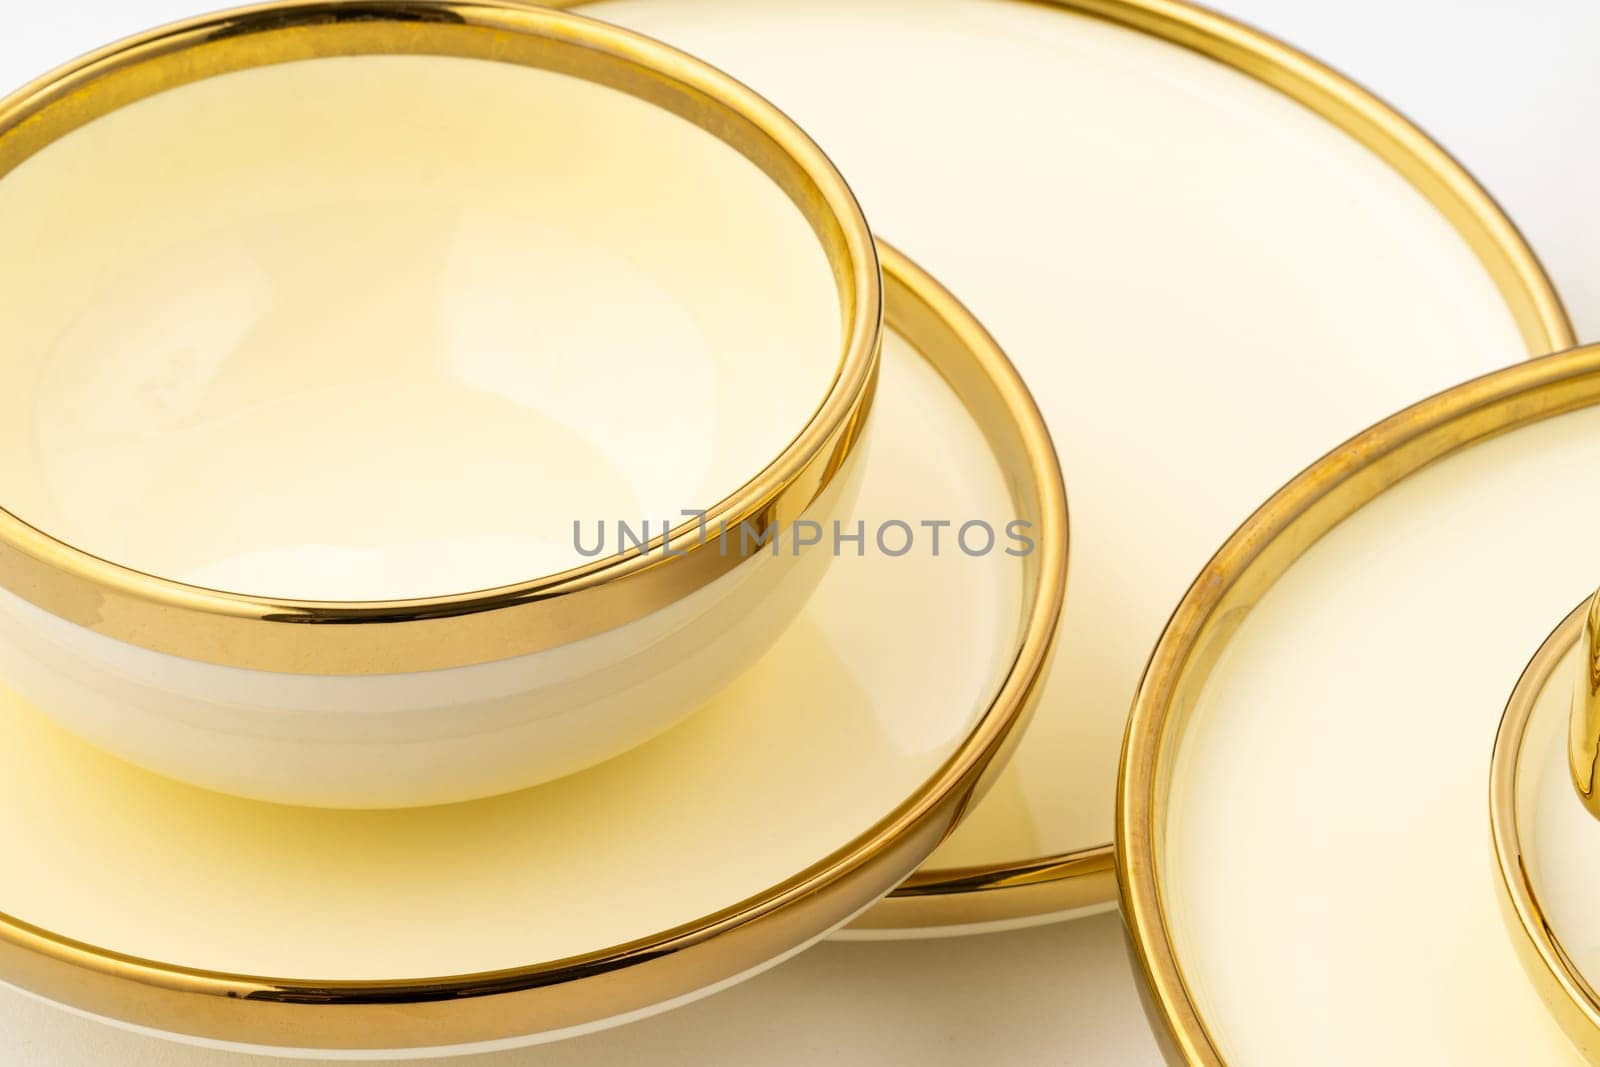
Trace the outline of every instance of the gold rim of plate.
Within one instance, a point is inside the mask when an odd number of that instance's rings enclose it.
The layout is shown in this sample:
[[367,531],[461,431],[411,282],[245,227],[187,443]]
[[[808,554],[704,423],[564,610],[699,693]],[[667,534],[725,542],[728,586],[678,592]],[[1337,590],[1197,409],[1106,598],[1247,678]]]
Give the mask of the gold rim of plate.
[[[1582,975],[1562,944],[1540,905],[1525,863],[1517,814],[1517,790],[1523,745],[1538,699],[1566,654],[1584,638],[1592,606],[1588,599],[1565,618],[1529,661],[1507,704],[1495,742],[1490,775],[1490,823],[1498,876],[1496,881],[1500,902],[1520,960],[1546,1006],[1588,1062],[1600,1062],[1600,996]],[[1573,803],[1581,803],[1575,791]]]
[[1379,423],[1330,452],[1279,491],[1238,529],[1206,566],[1179,605],[1155,650],[1135,698],[1120,768],[1117,807],[1117,856],[1123,908],[1133,949],[1149,994],[1147,1008],[1173,1062],[1218,1067],[1226,1062],[1185,980],[1163,900],[1162,851],[1175,744],[1219,655],[1252,608],[1283,573],[1324,534],[1392,486],[1434,462],[1503,433],[1600,402],[1600,346],[1588,346],[1525,362],[1481,377],[1420,402]]
[[866,833],[778,886],[721,911],[647,938],[577,956],[491,973],[364,982],[325,982],[213,972],[127,956],[0,915],[0,978],[37,995],[101,1017],[156,1031],[238,1046],[328,1051],[410,1051],[515,1042],[642,1014],[760,969],[840,925],[890,889],[933,850],[1003,767],[1036,700],[1054,644],[1066,582],[1068,547],[1066,495],[1049,432],[1024,383],[990,336],[950,293],[895,250],[881,246],[889,322],[947,381],[984,433],[1006,476],[1019,515],[1036,523],[1038,549],[1023,559],[1024,585],[1017,637],[995,696],[964,741],[934,776]]
[[120,566],[64,543],[0,508],[0,586],[64,619],[131,644],[204,662],[287,673],[356,675],[411,672],[484,663],[562,645],[641,618],[714,581],[748,558],[741,527],[767,530],[792,525],[855,457],[874,394],[882,327],[881,277],[872,237],[850,189],[820,149],[785,115],[735,80],[666,45],[593,19],[504,0],[291,0],[235,9],[158,28],[89,54],[0,99],[0,179],[53,142],[104,115],[157,93],[235,71],[305,59],[370,54],[423,54],[492,60],[562,73],[634,96],[696,125],[740,152],[779,186],[809,223],[826,254],[842,306],[839,366],[821,403],[783,451],[733,494],[640,548],[516,584],[444,596],[380,601],[325,601],[267,598],[204,589]]
[[[1572,347],[1577,339],[1556,290],[1518,229],[1467,171],[1425,133],[1382,100],[1324,64],[1274,38],[1234,20],[1180,0],[1028,0],[1038,5],[1096,18],[1170,42],[1227,65],[1299,102],[1359,141],[1397,171],[1439,210],[1472,249],[1509,307],[1530,357]],[[1117,895],[1113,844],[974,867],[921,869],[891,895],[851,925],[851,934],[870,936],[944,927],[984,927],[1063,915],[1113,902]],[[555,0],[554,7],[580,8],[593,0]]]

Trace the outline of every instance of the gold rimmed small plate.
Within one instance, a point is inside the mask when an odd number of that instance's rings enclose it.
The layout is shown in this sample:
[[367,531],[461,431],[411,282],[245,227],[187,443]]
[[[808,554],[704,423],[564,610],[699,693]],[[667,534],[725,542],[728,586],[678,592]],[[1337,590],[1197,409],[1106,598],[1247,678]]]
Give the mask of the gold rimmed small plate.
[[821,0],[603,0],[580,10],[667,41],[730,71],[794,116],[841,167],[873,223],[957,290],[1014,357],[1049,420],[1073,489],[1075,544],[1061,660],[1029,736],[998,786],[908,884],[846,931],[856,937],[919,936],[1026,924],[1109,908],[1114,892],[1111,851],[1114,769],[1130,699],[1151,645],[1189,579],[1245,513],[1312,458],[1390,410],[1471,376],[1573,343],[1560,302],[1512,224],[1449,155],[1378,99],[1305,55],[1219,15],[1172,0]]
[[[512,1046],[600,1028],[701,996],[777,962],[844,923],[903,879],[944,837],[1003,762],[1029,712],[1049,657],[1065,583],[1066,502],[1049,437],[1022,383],[985,332],[948,293],[898,254],[884,250],[890,323],[880,415],[871,433],[857,520],[817,534],[839,555],[802,618],[755,670],[673,732],[597,768],[521,793],[446,807],[392,811],[341,811],[282,807],[204,792],[122,764],[73,738],[13,695],[0,694],[0,981],[122,1026],[219,1047],[350,1056],[431,1055]],[[937,550],[922,523],[950,523]]]
[[[1600,456],[1600,346],[1587,346],[1494,372],[1395,413],[1320,459],[1259,508],[1201,571],[1156,647],[1133,709],[1120,775],[1118,853],[1124,908],[1156,1023],[1180,1063],[1212,1065],[1394,1063],[1573,1065],[1584,1061],[1538,988],[1518,957],[1534,945],[1503,920],[1507,865],[1527,861],[1553,935],[1581,940],[1583,926],[1551,909],[1550,858],[1581,863],[1583,852],[1565,850],[1564,832],[1596,832],[1567,771],[1566,734],[1574,688],[1544,685],[1570,652],[1582,615],[1572,615],[1529,666],[1529,652],[1594,584],[1593,543],[1600,501],[1586,490]],[[1528,724],[1522,767],[1546,770],[1524,782],[1565,801],[1565,817],[1522,824],[1520,849],[1506,848],[1507,761]],[[1490,845],[1489,773],[1498,730],[1501,755],[1494,775],[1500,863]]]

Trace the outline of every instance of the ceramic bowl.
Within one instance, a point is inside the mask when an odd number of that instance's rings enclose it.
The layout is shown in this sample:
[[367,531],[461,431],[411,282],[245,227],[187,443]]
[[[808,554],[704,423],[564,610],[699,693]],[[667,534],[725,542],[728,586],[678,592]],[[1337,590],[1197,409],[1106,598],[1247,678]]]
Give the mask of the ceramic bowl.
[[[870,549],[842,552],[801,615],[764,658],[679,727],[600,766],[527,790],[465,804],[397,811],[346,811],[264,804],[193,788],[116,761],[55,726],[0,683],[0,983],[115,1025],[207,1047],[286,1056],[383,1061],[503,1050],[623,1024],[711,995],[793,956],[898,885],[968,811],[1006,762],[1042,688],[1064,596],[1069,550],[1066,493],[1049,434],[1021,379],[980,324],[934,279],[886,246],[884,378],[855,521],[867,524]],[[893,552],[876,549],[877,530],[908,517],[960,516],[1006,530],[1023,523],[1031,550],[1004,533],[990,551],[968,554],[957,529],[888,535]]]
[[680,719],[757,657],[802,604],[828,562],[809,534],[847,511],[876,376],[882,288],[870,235],[849,189],[819,150],[784,116],[733,80],[661,44],[578,16],[506,2],[398,1],[259,5],[163,28],[85,57],[0,101],[0,281],[11,309],[0,326],[0,675],[78,734],[139,765],[201,786],[270,801],[332,807],[420,806],[494,795],[576,771],[636,745]]

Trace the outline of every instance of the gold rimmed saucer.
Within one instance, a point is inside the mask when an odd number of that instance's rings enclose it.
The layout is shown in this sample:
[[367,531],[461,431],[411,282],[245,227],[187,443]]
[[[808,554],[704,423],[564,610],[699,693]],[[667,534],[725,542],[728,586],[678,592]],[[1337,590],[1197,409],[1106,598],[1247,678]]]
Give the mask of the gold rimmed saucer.
[[872,222],[956,288],[1015,358],[1052,425],[1074,493],[1074,573],[1061,660],[1031,733],[997,787],[922,871],[845,933],[854,937],[914,936],[1022,925],[1111,906],[1114,770],[1129,701],[1151,645],[1189,579],[1248,509],[1352,429],[1466,377],[1572,344],[1573,336],[1555,292],[1512,224],[1442,148],[1371,94],[1294,49],[1214,13],[1173,0],[831,0],[750,4],[729,0],[606,0],[582,5],[584,12],[663,39],[730,71],[794,116],[842,168]]
[[[8,844],[0,861],[0,981],[118,1025],[212,1046],[368,1058],[484,1050],[546,1040],[633,1019],[711,992],[779,961],[845,922],[899,882],[939,843],[1001,765],[1032,705],[1049,657],[1063,593],[1067,555],[1065,498],[1049,437],[1022,383],[980,325],[943,289],[894,251],[884,250],[891,327],[880,416],[870,438],[860,509],[866,540],[847,541],[803,617],[757,668],[680,728],[603,766],[519,794],[447,807],[385,812],[286,808],[204,792],[122,764],[76,740],[10,694],[0,696],[0,818]],[[983,552],[978,534],[905,551],[899,524],[956,520],[1020,533]]]
[[[1158,1031],[1170,1040],[1174,1062],[1214,1065],[1450,1062],[1458,1065],[1583,1062],[1548,1007],[1561,1000],[1529,981],[1520,958],[1536,946],[1508,933],[1502,916],[1508,869],[1543,848],[1523,825],[1521,848],[1506,848],[1507,765],[1523,727],[1570,817],[1593,831],[1566,764],[1573,688],[1540,686],[1569,652],[1583,618],[1572,614],[1529,666],[1528,652],[1592,585],[1592,530],[1600,515],[1593,493],[1578,492],[1600,459],[1600,346],[1587,346],[1495,372],[1409,407],[1330,452],[1263,505],[1212,558],[1179,606],[1154,653],[1134,707],[1121,769],[1117,838],[1123,905]],[[1489,846],[1487,783],[1498,730],[1500,750],[1493,781],[1501,863]],[[1547,949],[1562,928],[1541,889]],[[1546,809],[1533,826],[1540,836],[1563,832]],[[1554,980],[1548,955],[1531,965]],[[1524,899],[1521,919],[1540,925]]]

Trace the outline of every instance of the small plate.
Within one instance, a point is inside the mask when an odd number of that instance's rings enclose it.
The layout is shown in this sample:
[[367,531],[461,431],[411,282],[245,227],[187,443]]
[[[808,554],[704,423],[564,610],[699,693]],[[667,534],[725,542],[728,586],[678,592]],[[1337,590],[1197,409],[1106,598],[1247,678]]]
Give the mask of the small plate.
[[989,798],[906,886],[851,927],[851,936],[902,936],[1021,925],[1110,906],[1114,773],[1129,702],[1149,650],[1184,586],[1246,512],[1316,455],[1391,410],[1478,373],[1573,343],[1556,295],[1513,227],[1463,170],[1413,126],[1361,89],[1301,53],[1217,15],[1170,0],[765,0],[604,0],[583,10],[673,43],[743,79],[788,112],[829,152],[862,201],[869,220],[956,289],[1017,360],[1054,432],[1074,495],[1074,555],[1061,661],[1025,745]]
[[1490,758],[1506,701],[1544,635],[1594,586],[1594,531],[1600,528],[1600,498],[1587,490],[1600,459],[1600,348],[1592,345],[1495,372],[1406,409],[1326,455],[1262,506],[1215,555],[1180,604],[1155,651],[1135,704],[1121,772],[1118,835],[1124,909],[1158,1023],[1185,1063],[1206,1065],[1571,1064],[1583,1062],[1527,976],[1501,911],[1502,876],[1489,843]]
[[[751,673],[678,729],[603,766],[519,794],[442,808],[361,812],[286,808],[203,792],[125,765],[76,740],[10,694],[0,698],[0,980],[123,1026],[214,1046],[362,1058],[456,1053],[530,1043],[625,1021],[707,993],[777,962],[837,927],[900,882],[942,839],[1003,760],[1036,692],[1056,628],[1066,568],[1065,500],[1049,439],[1024,387],[982,329],[946,292],[890,249],[884,252],[891,330],[859,510],[868,535],[861,555],[847,542],[801,620]],[[1000,533],[996,549],[972,554],[957,548],[960,524],[979,520],[1002,532],[1017,518],[1030,523],[1031,553]],[[880,551],[879,529],[952,520],[940,552],[921,536],[906,554],[898,527]],[[979,550],[985,540],[976,528],[963,543]]]

